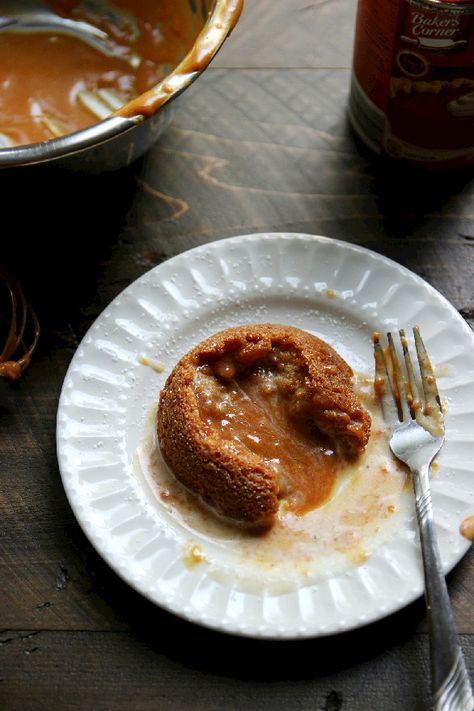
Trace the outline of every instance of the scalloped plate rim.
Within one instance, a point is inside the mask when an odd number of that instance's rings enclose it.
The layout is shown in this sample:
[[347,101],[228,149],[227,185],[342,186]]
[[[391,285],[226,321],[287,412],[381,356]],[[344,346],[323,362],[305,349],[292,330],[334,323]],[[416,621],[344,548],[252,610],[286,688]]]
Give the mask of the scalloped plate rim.
[[[136,285],[144,283],[150,274],[189,264],[195,254],[229,248],[234,244],[264,240],[290,242],[294,240],[331,245],[335,249],[347,250],[366,255],[411,279],[448,309],[450,316],[467,337],[474,341],[474,335],[468,325],[447,298],[421,277],[392,259],[364,246],[325,236],[294,232],[255,232],[218,239],[189,249],[160,263],[140,276],[113,298],[87,330],[70,363],[64,379],[58,405],[56,443],[60,474],[68,501],[79,525],[95,550],[124,582],[153,603],[183,619],[213,630],[237,636],[279,640],[285,640],[322,637],[338,634],[371,624],[404,608],[423,594],[423,584],[404,596],[403,601],[394,600],[386,608],[377,610],[351,622],[345,621],[328,629],[314,626],[284,630],[264,625],[237,626],[228,621],[220,623],[207,619],[204,614],[200,617],[186,609],[185,605],[162,599],[141,584],[112,557],[99,534],[80,513],[81,502],[77,500],[72,488],[64,454],[60,418],[64,407],[65,385],[74,370],[78,352],[99,325],[105,314],[111,312],[124,295],[133,291]],[[448,573],[469,550],[471,543],[464,539],[461,552],[445,569]]]

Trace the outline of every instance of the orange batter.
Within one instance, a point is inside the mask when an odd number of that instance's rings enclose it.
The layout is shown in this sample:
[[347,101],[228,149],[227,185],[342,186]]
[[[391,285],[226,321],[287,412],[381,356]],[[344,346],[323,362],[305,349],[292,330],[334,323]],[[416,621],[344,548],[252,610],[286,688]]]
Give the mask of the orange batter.
[[12,145],[25,144],[49,139],[78,130],[97,122],[98,118],[80,103],[83,90],[93,92],[105,88],[113,90],[125,102],[145,92],[164,78],[179,62],[191,48],[203,21],[203,17],[191,15],[188,0],[127,0],[116,0],[115,5],[131,11],[140,32],[136,38],[126,22],[120,27],[100,18],[82,17],[79,2],[54,2],[50,3],[59,14],[75,19],[83,19],[108,33],[114,56],[107,56],[84,42],[68,35],[56,34],[4,32],[0,34],[0,139]]

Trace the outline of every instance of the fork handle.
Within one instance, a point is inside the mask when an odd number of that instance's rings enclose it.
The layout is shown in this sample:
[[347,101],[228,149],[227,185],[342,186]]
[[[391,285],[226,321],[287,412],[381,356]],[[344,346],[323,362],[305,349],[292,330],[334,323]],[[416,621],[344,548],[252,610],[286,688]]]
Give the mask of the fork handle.
[[432,681],[433,707],[434,711],[474,711],[474,697],[457,634],[445,578],[441,564],[434,526],[428,464],[419,468],[412,468],[414,490],[423,562],[425,583],[425,595],[428,621],[430,630],[431,676]]

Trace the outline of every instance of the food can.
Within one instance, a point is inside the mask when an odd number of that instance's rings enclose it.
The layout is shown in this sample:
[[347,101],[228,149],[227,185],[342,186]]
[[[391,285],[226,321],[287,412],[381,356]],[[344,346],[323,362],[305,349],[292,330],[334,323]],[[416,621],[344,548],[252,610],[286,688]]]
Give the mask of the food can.
[[429,168],[465,168],[474,164],[474,0],[359,0],[358,5],[349,109],[349,117],[355,132],[373,150],[396,159]]

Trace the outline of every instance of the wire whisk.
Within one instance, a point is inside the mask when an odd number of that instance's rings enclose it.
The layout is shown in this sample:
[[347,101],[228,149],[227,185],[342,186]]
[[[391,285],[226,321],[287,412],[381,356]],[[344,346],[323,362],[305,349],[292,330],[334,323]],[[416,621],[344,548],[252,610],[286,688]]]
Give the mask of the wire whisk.
[[0,267],[0,287],[1,291],[0,308],[0,376],[12,380],[17,380],[24,369],[28,366],[39,339],[40,333],[40,327],[38,319],[32,307],[28,302],[18,281]]

